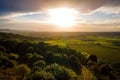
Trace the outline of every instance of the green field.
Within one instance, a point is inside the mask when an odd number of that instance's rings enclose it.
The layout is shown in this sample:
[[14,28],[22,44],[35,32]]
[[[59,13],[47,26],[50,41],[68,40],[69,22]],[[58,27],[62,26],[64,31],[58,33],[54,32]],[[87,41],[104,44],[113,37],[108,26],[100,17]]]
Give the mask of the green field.
[[[108,46],[109,43],[110,45],[110,43],[103,42],[104,44],[105,45],[94,44],[96,43],[90,43],[77,40],[65,40],[67,41],[59,40],[48,40],[50,41],[46,41],[46,43],[49,43],[53,45],[58,45],[62,47],[68,47],[72,49],[74,49],[79,52],[85,52],[89,54],[94,54],[99,57],[99,58],[109,62],[120,62],[120,49]],[[106,44],[107,44],[106,46],[105,44]]]
[[72,49],[74,49],[79,52],[84,52],[90,54],[94,54],[100,58],[101,59],[108,62],[114,62],[112,63],[120,62],[120,37],[117,35],[113,37],[109,35],[105,36],[105,34],[104,34],[100,36],[97,35],[96,37],[96,34],[95,34],[91,36],[87,35],[83,37],[82,35],[82,37],[80,36],[73,37],[73,36],[66,39],[62,38],[55,39],[53,38],[49,40],[46,40],[45,42],[50,44],[53,45],[59,45],[61,47],[68,47]]
[[99,57],[99,58],[109,62],[120,62],[120,50],[118,49],[106,47],[93,44],[85,44],[81,45],[70,45],[70,48],[74,49],[80,52],[85,52],[90,54],[94,54]]

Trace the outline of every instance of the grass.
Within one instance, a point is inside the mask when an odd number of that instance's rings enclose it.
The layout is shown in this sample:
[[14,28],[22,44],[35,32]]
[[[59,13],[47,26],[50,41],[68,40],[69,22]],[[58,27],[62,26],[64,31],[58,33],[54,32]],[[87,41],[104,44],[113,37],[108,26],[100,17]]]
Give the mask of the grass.
[[67,45],[65,41],[61,40],[48,40],[44,42],[47,43],[48,43],[52,45],[57,45],[61,47],[66,47],[66,45]]
[[44,42],[47,43],[48,43],[52,45],[59,45],[61,47],[65,47],[69,44],[79,44],[84,43],[82,41],[75,39],[68,39],[70,40],[66,39],[59,39],[57,40],[48,40]]
[[120,62],[120,57],[119,53],[120,55],[120,50],[118,49],[107,47],[93,44],[83,44],[79,45],[69,45],[70,48],[74,49],[79,52],[86,52],[90,54],[94,54],[100,58],[109,62]]
[[120,38],[116,38],[102,37],[104,36],[100,37],[102,36],[97,37],[93,36],[87,36],[86,41],[85,41],[81,39],[73,39],[75,38],[71,39],[58,39],[48,40],[44,42],[49,43],[52,45],[59,45],[61,47],[71,47],[69,48],[74,49],[79,52],[85,52],[89,54],[94,54],[99,57],[99,58],[109,62],[114,62],[112,63],[116,62],[120,62],[120,46],[114,45],[115,44],[111,42],[117,42],[115,41],[119,42],[120,40]]

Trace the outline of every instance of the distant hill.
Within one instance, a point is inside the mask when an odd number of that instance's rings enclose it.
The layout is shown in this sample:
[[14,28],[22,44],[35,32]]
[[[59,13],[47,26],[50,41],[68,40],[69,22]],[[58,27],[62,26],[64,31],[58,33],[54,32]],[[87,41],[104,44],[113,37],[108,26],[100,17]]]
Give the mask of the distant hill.
[[14,30],[8,29],[0,29],[0,32],[12,32]]
[[115,37],[116,38],[120,38],[119,34],[120,36],[120,32],[40,32],[36,31],[24,30],[19,30],[5,29],[0,29],[0,32],[9,33],[18,34],[27,36],[31,37],[44,38],[52,39],[50,38],[54,39],[55,37],[58,38],[65,38],[74,39],[72,38],[77,39],[85,40],[86,42],[86,38],[88,41],[88,36],[91,37],[89,36],[102,37],[100,36],[104,37],[108,37],[111,38]]
[[33,31],[22,30],[18,30],[6,29],[0,29],[0,32],[9,33],[20,34],[24,35],[22,34],[33,32]]

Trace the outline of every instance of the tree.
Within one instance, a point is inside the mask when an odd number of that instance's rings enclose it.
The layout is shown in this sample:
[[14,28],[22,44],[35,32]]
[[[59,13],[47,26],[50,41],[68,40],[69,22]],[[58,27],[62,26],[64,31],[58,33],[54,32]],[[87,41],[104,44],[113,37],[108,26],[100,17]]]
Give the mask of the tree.
[[42,70],[41,67],[37,66],[33,66],[32,69],[31,73],[34,73],[39,71]]
[[70,68],[74,70],[77,74],[81,74],[81,71],[82,67],[80,63],[78,58],[76,56],[72,55],[69,57],[69,60]]
[[88,59],[94,62],[97,62],[97,56],[93,54],[91,55],[90,55]]
[[70,80],[76,77],[76,73],[74,71],[63,66],[61,66],[55,63],[55,64],[48,65],[45,69],[46,72],[51,72],[49,73],[53,74],[54,78],[54,80]]
[[[30,42],[31,41],[25,40],[21,42],[18,44],[18,53],[21,55],[23,55],[30,52],[31,51],[32,52],[34,51],[30,50],[30,47],[34,45]],[[31,47],[31,49],[32,49],[32,48]]]
[[49,64],[54,62],[54,55],[55,53],[51,51],[50,51],[46,53],[44,57],[46,62]]
[[0,51],[5,52],[6,52],[6,48],[5,50],[4,46],[0,46]]
[[33,66],[38,66],[42,68],[44,68],[46,64],[45,61],[41,60],[36,61],[34,64],[33,62]]
[[26,76],[29,76],[30,72],[30,68],[26,65],[25,64],[21,64],[17,66],[16,69],[16,73],[19,77],[20,75],[19,79],[24,80],[28,77]]
[[5,68],[7,65],[9,61],[9,59],[5,53],[1,52],[0,53],[0,68]]
[[48,72],[41,70],[43,71],[37,71],[31,75],[31,79],[34,80],[54,80],[54,78],[52,74]]
[[19,56],[19,55],[14,53],[10,53],[9,55],[8,53],[8,58],[11,60],[17,60]]
[[8,68],[12,68],[16,66],[17,62],[14,60],[9,60],[9,61],[6,66]]
[[39,60],[42,60],[43,58],[44,57],[36,53],[31,54],[33,53],[28,53],[27,56],[27,58],[29,66],[33,67],[30,65],[34,65],[32,64]]

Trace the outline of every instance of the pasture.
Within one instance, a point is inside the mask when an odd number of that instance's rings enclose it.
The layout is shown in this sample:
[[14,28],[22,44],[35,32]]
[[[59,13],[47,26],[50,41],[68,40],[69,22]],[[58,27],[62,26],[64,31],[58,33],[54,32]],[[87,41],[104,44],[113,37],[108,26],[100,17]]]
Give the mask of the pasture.
[[46,40],[45,42],[50,44],[53,45],[59,45],[61,47],[68,47],[72,49],[74,49],[79,52],[85,52],[89,54],[94,54],[98,57],[103,60],[111,63],[111,62],[113,63],[120,62],[120,37],[115,37],[119,35],[117,35],[113,37],[109,36],[103,36],[105,35],[100,36],[96,35],[98,36],[89,36],[85,35],[87,36],[82,37],[84,36],[80,37],[82,36],[77,36],[73,38],[71,37],[65,39],[63,38],[54,39]]

